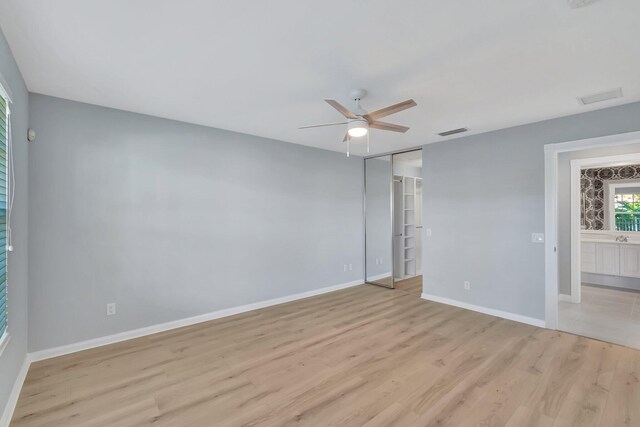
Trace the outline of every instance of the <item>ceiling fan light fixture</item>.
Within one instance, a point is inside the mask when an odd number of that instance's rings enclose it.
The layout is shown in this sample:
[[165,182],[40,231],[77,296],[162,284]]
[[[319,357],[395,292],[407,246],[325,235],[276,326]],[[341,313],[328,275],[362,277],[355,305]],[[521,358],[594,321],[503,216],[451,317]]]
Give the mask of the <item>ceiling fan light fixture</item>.
[[368,132],[368,122],[364,119],[353,119],[348,124],[348,132],[349,136],[354,138],[359,137],[365,136]]

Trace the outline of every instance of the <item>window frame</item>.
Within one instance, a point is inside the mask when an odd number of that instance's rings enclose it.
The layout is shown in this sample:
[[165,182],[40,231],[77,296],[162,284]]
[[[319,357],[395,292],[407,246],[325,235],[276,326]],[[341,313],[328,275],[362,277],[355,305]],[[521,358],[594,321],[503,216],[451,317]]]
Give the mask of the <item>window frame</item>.
[[[626,180],[607,180],[603,182],[605,205],[605,224],[608,224],[610,231],[617,232],[616,223],[616,214],[622,214],[622,212],[616,212],[616,203],[615,199],[616,193],[616,189],[625,188],[635,188],[640,187],[640,180],[636,179],[630,179]],[[628,233],[640,233],[640,231],[624,231],[620,230],[621,232]],[[630,215],[633,212],[629,212]]]

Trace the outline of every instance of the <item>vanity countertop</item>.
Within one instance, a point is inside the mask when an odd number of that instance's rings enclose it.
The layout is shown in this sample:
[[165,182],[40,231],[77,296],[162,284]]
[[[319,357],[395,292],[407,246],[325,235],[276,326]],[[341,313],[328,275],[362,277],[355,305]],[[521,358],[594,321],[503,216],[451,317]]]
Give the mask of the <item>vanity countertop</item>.
[[582,237],[581,242],[596,243],[618,244],[625,245],[640,245],[640,241],[636,241],[622,242],[614,240],[608,239],[599,239],[587,238],[583,238]]

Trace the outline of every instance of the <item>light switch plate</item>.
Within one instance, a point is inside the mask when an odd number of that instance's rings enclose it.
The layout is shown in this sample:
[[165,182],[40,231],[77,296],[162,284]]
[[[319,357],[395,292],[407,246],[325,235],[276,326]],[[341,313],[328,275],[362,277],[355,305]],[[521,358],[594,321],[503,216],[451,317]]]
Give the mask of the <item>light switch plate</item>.
[[544,238],[544,233],[532,233],[532,242],[535,243],[544,243],[545,239]]

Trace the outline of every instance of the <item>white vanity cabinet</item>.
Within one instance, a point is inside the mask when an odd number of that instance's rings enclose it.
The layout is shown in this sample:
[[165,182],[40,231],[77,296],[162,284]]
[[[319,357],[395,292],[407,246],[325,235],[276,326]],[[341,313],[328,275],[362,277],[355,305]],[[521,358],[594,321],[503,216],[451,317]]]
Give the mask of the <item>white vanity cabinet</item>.
[[640,245],[620,245],[620,275],[627,277],[635,277],[640,278]]
[[588,273],[596,273],[596,243],[590,242],[582,242],[581,247],[581,271]]
[[581,271],[584,273],[590,273],[614,276],[640,278],[640,244],[632,243],[596,242],[590,241],[581,241]]
[[595,273],[599,274],[614,275],[620,275],[620,245],[616,244],[602,243],[595,243]]

